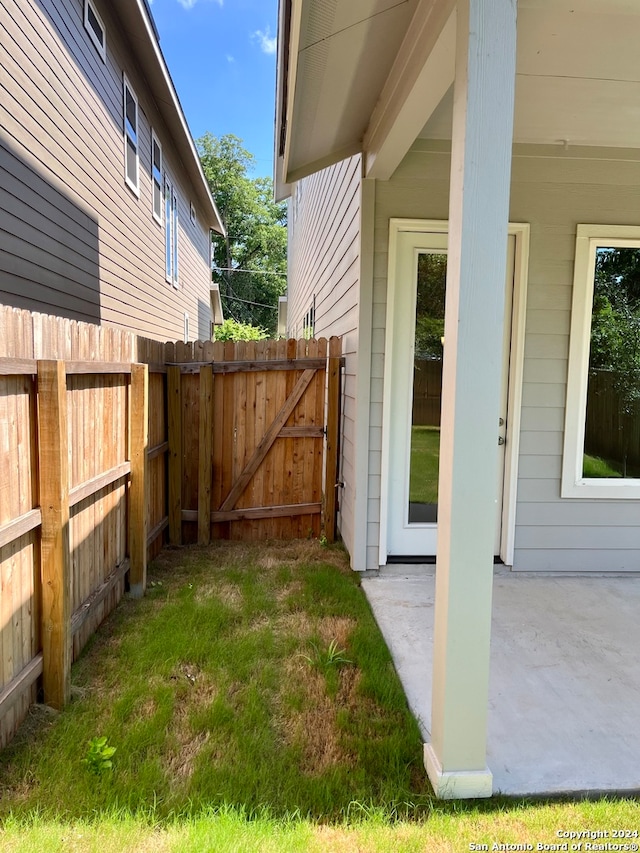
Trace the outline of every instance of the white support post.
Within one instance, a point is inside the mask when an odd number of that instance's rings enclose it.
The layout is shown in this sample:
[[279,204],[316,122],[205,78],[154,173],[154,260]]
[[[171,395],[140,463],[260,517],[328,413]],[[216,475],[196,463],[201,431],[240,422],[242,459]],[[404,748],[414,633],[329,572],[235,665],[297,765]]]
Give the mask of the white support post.
[[444,798],[491,796],[493,779],[486,763],[489,669],[499,407],[515,75],[516,39],[516,0],[458,0],[451,177],[438,514],[438,535],[435,607],[433,691],[431,743],[425,745],[425,765],[437,796]]

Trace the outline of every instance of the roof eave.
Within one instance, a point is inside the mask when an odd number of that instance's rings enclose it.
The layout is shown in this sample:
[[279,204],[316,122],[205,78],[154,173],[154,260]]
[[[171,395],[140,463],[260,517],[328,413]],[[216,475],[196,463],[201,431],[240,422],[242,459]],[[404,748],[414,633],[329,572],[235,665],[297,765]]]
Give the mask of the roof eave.
[[183,166],[191,181],[201,206],[205,212],[208,226],[220,234],[224,234],[225,230],[218,210],[205,177],[197,150],[157,38],[157,33],[145,0],[112,0],[112,7],[123,22],[125,31],[135,45],[137,58],[159,110],[171,134]]

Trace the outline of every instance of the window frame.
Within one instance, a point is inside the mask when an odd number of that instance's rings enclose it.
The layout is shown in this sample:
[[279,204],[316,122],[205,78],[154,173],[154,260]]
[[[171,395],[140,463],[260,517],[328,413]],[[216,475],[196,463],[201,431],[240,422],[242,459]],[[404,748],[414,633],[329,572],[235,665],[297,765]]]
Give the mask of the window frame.
[[[163,172],[163,156],[162,145],[153,128],[151,134],[151,161],[150,165],[152,198],[152,217],[161,227],[164,223],[164,217]],[[156,179],[156,172],[154,160],[154,146],[158,146],[160,160]],[[156,183],[158,186],[160,203],[159,206],[159,212],[156,212],[155,205],[155,194],[154,192]]]
[[175,288],[179,288],[179,230],[178,199],[174,184],[165,171],[164,176],[164,187],[163,200],[165,220],[164,224],[165,238],[165,280]]
[[315,334],[315,329],[316,319],[315,315],[316,311],[316,298],[314,294],[309,308],[303,319],[302,333],[302,337],[310,340],[314,338]]
[[[123,132],[124,154],[124,167],[125,183],[137,198],[140,198],[140,172],[139,163],[140,155],[139,148],[140,126],[140,117],[139,102],[136,93],[126,75],[123,72]],[[128,90],[135,105],[135,112],[136,126],[133,137],[128,131],[127,104],[127,90]],[[135,145],[136,183],[132,182],[128,174],[128,142],[130,138]]]
[[640,226],[613,226],[582,224],[577,227],[570,334],[561,483],[561,498],[612,499],[640,499],[640,479],[626,478],[584,478],[583,473],[583,462],[590,344],[596,253],[599,248],[640,248]]
[[[83,15],[84,25],[92,43],[101,57],[102,61],[106,63],[106,27],[92,0],[84,0],[84,11]],[[89,10],[92,13],[102,31],[103,41],[100,42],[89,20]]]

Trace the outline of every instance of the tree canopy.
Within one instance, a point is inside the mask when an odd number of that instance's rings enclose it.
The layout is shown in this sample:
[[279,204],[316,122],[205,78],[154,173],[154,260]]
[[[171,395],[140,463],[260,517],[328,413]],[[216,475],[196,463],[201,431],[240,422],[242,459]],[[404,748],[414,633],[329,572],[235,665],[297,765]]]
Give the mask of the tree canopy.
[[276,330],[278,297],[286,291],[287,246],[286,204],[274,202],[272,180],[267,177],[250,178],[249,174],[254,167],[255,159],[242,145],[242,140],[230,133],[219,138],[207,133],[196,142],[205,175],[218,208],[227,236],[213,235],[213,281],[218,283],[225,316],[240,323],[261,327],[273,336]]
[[627,414],[637,411],[640,397],[640,250],[633,248],[607,248],[597,250],[596,257],[590,355],[590,369],[608,370],[614,372],[613,386],[620,395],[623,412]]
[[215,341],[239,341],[262,340],[268,336],[265,331],[258,327],[241,323],[229,318],[228,318],[215,330]]

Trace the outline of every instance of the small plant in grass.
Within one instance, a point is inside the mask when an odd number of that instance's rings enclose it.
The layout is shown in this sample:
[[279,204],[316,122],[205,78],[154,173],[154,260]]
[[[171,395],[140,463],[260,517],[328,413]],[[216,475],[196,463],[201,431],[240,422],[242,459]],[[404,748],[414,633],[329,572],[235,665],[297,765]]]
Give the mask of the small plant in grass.
[[323,547],[327,547],[329,543],[328,542],[326,535],[322,534],[319,539],[319,544]]
[[302,655],[311,665],[319,669],[326,671],[331,668],[338,668],[343,665],[351,664],[354,662],[345,657],[346,649],[340,648],[336,639],[333,639],[325,649],[321,648],[318,644],[312,641],[311,644],[314,652],[310,655]]
[[113,765],[112,758],[117,748],[108,745],[108,737],[94,737],[89,742],[86,757],[82,759],[82,763],[87,767],[88,771],[95,775],[100,775],[108,771],[112,770]]

